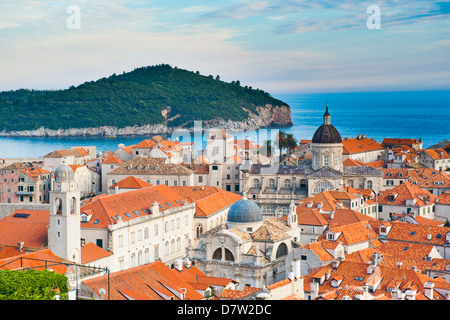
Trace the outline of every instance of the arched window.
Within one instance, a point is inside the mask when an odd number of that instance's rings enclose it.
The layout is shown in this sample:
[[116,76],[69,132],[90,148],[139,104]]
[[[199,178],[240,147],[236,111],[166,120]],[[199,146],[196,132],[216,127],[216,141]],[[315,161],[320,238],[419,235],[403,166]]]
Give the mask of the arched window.
[[324,191],[332,190],[333,188],[332,184],[327,181],[322,181],[317,184],[314,189],[314,193],[320,193]]
[[76,198],[74,197],[73,196],[70,202],[70,214],[74,214],[77,209],[76,204]]
[[281,243],[278,248],[276,253],[276,257],[277,259],[281,257],[286,256],[288,253],[288,249],[285,243]]
[[179,250],[180,250],[181,246],[181,240],[178,236],[176,244],[176,249]]
[[165,254],[168,255],[169,253],[169,244],[168,240],[165,244]]
[[203,232],[203,226],[204,225],[200,224],[198,226],[197,224],[196,232],[196,236],[198,239]]
[[139,251],[138,254],[138,259],[137,261],[138,265],[142,265],[143,264],[143,260],[142,260],[143,258],[142,251]]
[[150,252],[148,248],[145,249],[144,258],[144,263],[147,264],[150,262]]
[[214,251],[212,259],[215,260],[222,260],[222,250],[223,249],[219,248]]
[[134,252],[132,255],[131,253],[131,267],[135,267],[136,265],[136,256]]
[[228,261],[234,261],[234,257],[230,250],[226,249],[225,250],[225,260]]
[[367,189],[372,189],[373,188],[373,184],[371,180],[368,180],[367,183]]
[[62,200],[60,198],[56,198],[55,200],[55,204],[56,214],[57,214],[61,215],[62,213]]

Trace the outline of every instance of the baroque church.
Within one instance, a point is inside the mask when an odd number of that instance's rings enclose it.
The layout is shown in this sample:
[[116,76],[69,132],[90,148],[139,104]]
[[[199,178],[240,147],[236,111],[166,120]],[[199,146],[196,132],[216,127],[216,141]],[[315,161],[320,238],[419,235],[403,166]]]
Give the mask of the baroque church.
[[311,197],[323,191],[340,189],[348,185],[358,189],[372,189],[377,194],[382,187],[383,179],[383,171],[367,166],[343,166],[343,147],[341,135],[331,122],[331,117],[327,104],[323,119],[323,124],[317,129],[312,138],[311,147],[312,158],[303,160],[299,165],[259,164],[252,164],[251,161],[240,167],[243,174],[244,189],[247,193],[247,197],[257,203],[265,216],[280,216],[288,213],[290,204],[306,197]]

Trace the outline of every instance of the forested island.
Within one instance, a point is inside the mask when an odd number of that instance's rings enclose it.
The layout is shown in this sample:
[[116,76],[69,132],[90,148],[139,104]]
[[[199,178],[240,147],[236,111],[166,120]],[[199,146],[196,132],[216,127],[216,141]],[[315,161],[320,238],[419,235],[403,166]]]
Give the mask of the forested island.
[[[241,86],[239,79],[230,83],[221,81],[219,76],[205,75],[164,64],[138,68],[132,71],[85,83],[62,90],[32,90],[24,89],[0,92],[0,135],[51,135],[56,132],[67,132],[71,129],[82,128],[135,128],[144,127],[154,131],[157,125],[167,131],[170,128],[188,128],[193,126],[193,121],[200,120],[212,126],[228,123],[236,123],[252,127],[287,127],[292,125],[289,106],[284,102],[274,98],[267,92],[247,86]],[[74,136],[85,131],[72,130]],[[98,130],[101,135],[108,131]],[[117,134],[110,129],[108,133]]]

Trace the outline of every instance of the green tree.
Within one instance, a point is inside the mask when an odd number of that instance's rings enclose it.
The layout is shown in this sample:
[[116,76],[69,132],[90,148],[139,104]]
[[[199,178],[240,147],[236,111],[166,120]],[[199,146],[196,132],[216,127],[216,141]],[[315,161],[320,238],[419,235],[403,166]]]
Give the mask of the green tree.
[[66,300],[68,292],[67,280],[67,276],[51,271],[46,270],[38,271],[32,269],[17,271],[9,270],[0,270],[0,300],[54,300],[56,295],[59,295],[61,300]]

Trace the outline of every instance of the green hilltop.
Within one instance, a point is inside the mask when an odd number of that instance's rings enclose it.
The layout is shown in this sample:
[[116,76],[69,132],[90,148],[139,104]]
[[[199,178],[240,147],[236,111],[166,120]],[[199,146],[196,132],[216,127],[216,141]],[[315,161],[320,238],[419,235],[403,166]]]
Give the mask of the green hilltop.
[[[255,113],[257,105],[263,107],[268,104],[275,106],[288,106],[287,104],[270,96],[270,94],[262,90],[240,85],[239,80],[228,83],[220,80],[219,76],[207,76],[163,64],[155,66],[143,67],[118,75],[114,74],[109,77],[84,83],[78,86],[62,90],[28,90],[24,89],[0,92],[0,131],[14,131],[33,130],[43,127],[54,130],[61,129],[112,126],[120,128],[128,126],[140,126],[150,124],[165,124],[170,127],[186,126],[191,127],[194,120],[210,121],[220,119],[236,121],[242,121],[248,118],[248,114],[243,108]],[[164,117],[162,113],[170,105],[170,112]]]

